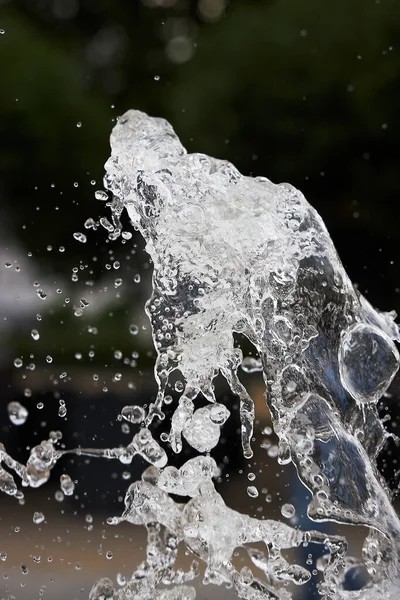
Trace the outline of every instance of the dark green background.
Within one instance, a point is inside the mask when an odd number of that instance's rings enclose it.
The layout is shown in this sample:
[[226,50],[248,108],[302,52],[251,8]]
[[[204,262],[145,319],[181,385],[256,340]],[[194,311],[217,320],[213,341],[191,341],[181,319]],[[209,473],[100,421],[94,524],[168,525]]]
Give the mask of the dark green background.
[[[93,198],[92,178],[100,188],[104,164],[109,152],[108,139],[114,117],[133,107],[169,119],[189,149],[229,159],[244,173],[264,174],[274,181],[288,181],[300,188],[323,216],[351,276],[374,304],[386,310],[398,307],[398,231],[400,55],[400,9],[397,0],[274,0],[233,0],[213,23],[201,13],[201,1],[167,0],[151,0],[3,0],[0,4],[0,27],[6,31],[0,38],[0,187],[2,211],[7,230],[16,236],[46,272],[69,275],[71,267],[97,254],[93,280],[100,276],[107,258],[104,230],[91,235],[86,246],[72,240],[73,231],[81,231],[86,218],[106,215],[106,208]],[[168,43],[177,34],[185,35],[193,57],[179,65],[168,57]],[[72,319],[66,332],[59,331],[57,314],[47,321],[57,338],[56,351],[60,351],[62,335],[69,349],[68,335],[78,335],[83,322]],[[146,289],[137,294],[126,294],[114,318],[123,324],[123,313],[135,302],[144,302]],[[100,355],[106,342],[102,333],[114,329],[103,319],[97,343]],[[48,245],[66,245],[66,253],[45,251]],[[139,253],[134,270],[143,267],[144,256]]]

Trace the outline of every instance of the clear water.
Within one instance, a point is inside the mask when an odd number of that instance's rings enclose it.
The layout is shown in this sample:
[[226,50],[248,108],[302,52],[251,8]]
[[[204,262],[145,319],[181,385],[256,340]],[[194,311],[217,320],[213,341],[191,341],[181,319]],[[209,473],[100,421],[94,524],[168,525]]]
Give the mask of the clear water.
[[[389,386],[399,366],[399,355],[393,341],[400,339],[394,313],[379,313],[362,297],[349,280],[321,218],[298,190],[287,184],[276,185],[265,178],[245,177],[230,163],[199,154],[188,154],[168,122],[131,110],[117,122],[111,136],[111,156],[106,165],[105,187],[111,194],[111,220],[105,217],[100,221],[111,239],[131,237],[129,230],[122,230],[121,215],[126,210],[132,225],[141,231],[154,266],[152,295],[146,305],[157,353],[155,371],[159,394],[146,413],[140,407],[126,406],[121,417],[138,427],[133,439],[125,448],[60,450],[58,432],[32,450],[26,466],[15,462],[1,447],[0,461],[22,478],[22,484],[36,487],[46,482],[56,461],[66,452],[114,458],[128,465],[138,454],[150,464],[140,480],[131,484],[126,493],[124,514],[108,519],[115,526],[122,520],[146,526],[148,535],[147,555],[128,581],[116,590],[112,581],[103,578],[91,589],[90,600],[194,599],[193,581],[199,574],[198,562],[205,564],[204,583],[233,587],[238,597],[251,600],[292,598],[292,585],[301,586],[313,576],[307,568],[289,562],[284,551],[314,542],[325,546],[326,555],[317,565],[323,577],[318,590],[324,600],[398,598],[400,524],[375,462],[387,436],[375,406]],[[249,372],[263,370],[265,396],[279,440],[279,463],[294,463],[299,478],[312,494],[307,514],[315,521],[330,521],[366,527],[362,559],[348,557],[346,539],[313,531],[303,531],[279,521],[256,519],[230,509],[212,483],[221,472],[208,453],[218,444],[222,425],[231,417],[228,408],[216,401],[213,382],[220,373],[240,400],[241,435],[244,458],[252,458],[254,403],[237,375],[240,367]],[[152,432],[152,421],[165,418],[163,408],[172,372],[181,373],[174,389],[181,394],[167,433],[157,440]],[[178,468],[167,465],[166,445],[179,455],[185,441],[200,454]],[[253,565],[265,573],[261,579],[248,566],[236,571],[231,557],[238,548],[245,548]],[[0,489],[17,497],[22,494],[10,472],[0,470]],[[356,570],[364,570],[367,583],[358,591],[346,590],[345,579]],[[187,572],[176,567],[177,552],[182,545],[197,557]],[[233,336],[238,332],[252,343],[260,359],[244,357]],[[73,482],[65,475],[60,483],[64,494],[73,494]],[[289,519],[297,507],[284,504],[282,516]],[[26,419],[13,406],[9,418]],[[196,407],[197,398],[208,401],[207,406]],[[262,541],[264,551],[250,546]],[[179,503],[171,494],[183,498]]]

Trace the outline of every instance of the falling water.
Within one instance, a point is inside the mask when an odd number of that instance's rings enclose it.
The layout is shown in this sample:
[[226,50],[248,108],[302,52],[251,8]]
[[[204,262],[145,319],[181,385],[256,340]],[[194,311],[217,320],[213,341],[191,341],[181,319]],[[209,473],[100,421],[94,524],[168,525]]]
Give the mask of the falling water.
[[[114,526],[123,520],[147,526],[148,542],[145,560],[117,592],[110,579],[102,579],[92,588],[90,600],[189,600],[196,597],[191,581],[200,573],[196,560],[187,572],[175,567],[179,545],[187,547],[205,566],[203,582],[234,587],[238,597],[251,600],[292,598],[289,582],[300,586],[311,578],[310,570],[289,562],[281,551],[313,542],[324,545],[327,555],[318,562],[323,577],[318,589],[324,600],[398,598],[400,526],[389,492],[376,468],[376,459],[388,436],[378,416],[376,404],[389,386],[399,366],[399,355],[393,341],[400,339],[394,313],[377,312],[351,284],[322,220],[300,192],[288,184],[277,185],[263,177],[245,177],[230,163],[200,154],[188,154],[167,121],[129,110],[117,123],[111,135],[112,154],[106,165],[105,187],[112,193],[112,219],[101,219],[110,239],[131,237],[120,222],[125,209],[133,226],[141,232],[154,266],[152,295],[146,305],[157,353],[155,373],[159,393],[145,414],[141,407],[126,406],[121,415],[138,429],[126,448],[58,450],[58,432],[32,450],[26,466],[17,463],[0,447],[0,461],[22,478],[22,484],[36,487],[47,481],[54,463],[67,452],[112,458],[129,465],[137,454],[151,465],[127,490],[123,515],[108,519]],[[312,520],[366,526],[361,560],[348,556],[346,538],[301,530],[278,521],[259,520],[230,509],[212,483],[221,471],[209,453],[219,442],[221,427],[231,416],[227,407],[216,400],[213,380],[221,374],[240,401],[241,438],[244,458],[252,458],[254,402],[237,376],[240,365],[249,371],[262,369],[266,399],[279,441],[280,464],[294,463],[300,480],[312,494],[307,513]],[[179,398],[167,433],[156,440],[152,431],[153,420],[163,420],[167,386],[173,371],[180,371]],[[185,441],[200,454],[178,467],[167,466],[166,446],[179,455]],[[361,590],[347,591],[343,581],[356,565],[364,567],[369,577]],[[235,569],[232,558],[237,548],[245,548],[253,565],[263,572],[263,578],[256,577],[250,568]],[[234,341],[234,334],[244,335],[255,348],[261,360],[244,357]],[[0,488],[10,495],[22,495],[10,473],[3,468],[0,473]],[[63,493],[73,493],[72,480],[63,475]],[[282,516],[294,515],[296,507],[283,505]],[[251,546],[257,542],[264,542],[264,551]],[[195,406],[201,396],[202,408]],[[171,495],[183,497],[178,503]],[[20,415],[14,406],[11,415]]]

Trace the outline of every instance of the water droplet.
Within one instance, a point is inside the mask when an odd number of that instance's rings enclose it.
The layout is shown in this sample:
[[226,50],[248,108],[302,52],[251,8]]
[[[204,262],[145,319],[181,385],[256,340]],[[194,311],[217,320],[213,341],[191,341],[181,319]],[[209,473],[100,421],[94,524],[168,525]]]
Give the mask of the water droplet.
[[179,392],[183,392],[184,388],[184,385],[182,381],[181,380],[177,380],[175,383],[175,387],[174,385],[175,391]]
[[95,197],[97,200],[104,201],[108,201],[108,195],[105,191],[101,190],[97,190],[95,193]]
[[140,423],[144,421],[145,417],[145,412],[142,407],[137,405],[131,406],[125,406],[121,411],[121,416],[127,421],[131,423]]
[[22,359],[18,358],[15,358],[14,361],[14,366],[17,368],[21,368],[23,364],[23,363]]
[[54,496],[56,501],[59,502],[63,502],[64,500],[64,495],[62,491],[58,490],[57,489]]
[[60,400],[59,408],[58,411],[58,415],[60,418],[64,418],[67,414],[67,408],[64,402]]
[[113,558],[113,553],[111,551],[107,551],[106,554],[106,558],[109,560]]
[[60,478],[60,485],[62,492],[67,496],[69,496],[73,495],[75,489],[75,485],[70,476],[66,474],[62,474]]
[[78,128],[81,128],[82,126],[82,122],[80,121],[79,120],[76,124],[77,129]]
[[33,515],[33,522],[36,524],[41,524],[45,519],[45,517],[43,513],[41,512],[35,512]]
[[25,423],[29,413],[27,409],[18,402],[10,402],[7,406],[8,415],[11,422],[15,425],[19,426]]
[[131,335],[137,335],[139,331],[139,327],[137,325],[133,324],[132,323],[129,327],[129,331]]
[[46,362],[50,364],[51,362],[52,364],[53,360],[52,356],[48,355],[46,357]]
[[80,232],[75,232],[73,235],[74,239],[82,243],[86,243],[87,239],[87,236],[84,234]]
[[284,503],[281,508],[281,512],[282,516],[289,519],[293,517],[294,516],[296,511],[294,506],[293,505],[289,503]]
[[39,332],[37,331],[39,330],[34,329],[31,331],[31,335],[32,339],[36,341],[39,340],[40,336]]
[[247,493],[251,498],[255,498],[258,497],[259,493],[257,488],[254,486],[248,486],[247,489]]

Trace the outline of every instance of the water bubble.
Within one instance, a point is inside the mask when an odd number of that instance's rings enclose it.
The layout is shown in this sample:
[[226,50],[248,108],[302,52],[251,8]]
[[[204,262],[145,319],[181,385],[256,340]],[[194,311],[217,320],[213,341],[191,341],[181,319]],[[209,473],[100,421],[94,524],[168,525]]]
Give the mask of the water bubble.
[[134,278],[134,282],[136,283],[140,283],[141,279],[141,278],[140,274],[135,274]]
[[6,262],[5,265],[6,268],[10,268],[12,267],[12,263],[8,262]]
[[87,239],[87,236],[84,234],[80,232],[75,232],[73,235],[74,239],[82,243],[86,243]]
[[50,364],[51,362],[52,364],[53,360],[52,356],[48,355],[46,357],[46,362]]
[[121,360],[123,356],[122,352],[119,350],[115,350],[113,354],[114,358],[118,360]]
[[0,560],[4,562],[5,561],[7,560],[7,553],[5,552],[1,552],[0,555]]
[[79,120],[76,124],[77,129],[78,128],[81,128],[82,126],[82,122],[80,121]]
[[31,335],[32,339],[36,341],[39,340],[40,336],[39,332],[37,331],[39,330],[34,329],[31,331]]
[[85,519],[86,522],[90,524],[93,523],[93,516],[90,514],[86,514]]
[[113,553],[111,551],[107,551],[106,554],[106,558],[109,560],[113,558]]
[[43,513],[41,512],[35,512],[33,515],[33,522],[36,524],[41,524],[45,519],[45,517]]
[[137,335],[139,331],[139,327],[137,325],[133,324],[132,323],[129,327],[129,331],[131,335]]
[[14,366],[17,368],[21,368],[23,366],[23,362],[21,358],[15,358],[14,361]]
[[5,30],[4,29],[0,29],[0,35],[4,35],[5,34]]
[[27,409],[18,402],[14,401],[8,404],[7,407],[8,415],[11,422],[15,425],[21,425],[25,423],[29,413]]
[[248,477],[247,475],[249,481],[254,481],[256,479],[256,475],[253,473],[252,472],[248,473]]
[[29,570],[27,566],[23,564],[21,564],[20,568],[23,575],[24,575],[28,574]]

